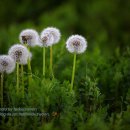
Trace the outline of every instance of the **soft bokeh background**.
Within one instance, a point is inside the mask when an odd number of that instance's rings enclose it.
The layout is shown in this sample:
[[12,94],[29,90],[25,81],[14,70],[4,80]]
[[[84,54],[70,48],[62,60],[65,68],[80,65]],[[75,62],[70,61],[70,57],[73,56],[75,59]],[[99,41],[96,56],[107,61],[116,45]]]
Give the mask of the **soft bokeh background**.
[[[98,59],[100,57],[97,57],[98,54],[107,58],[111,57],[111,55],[115,55],[115,53],[123,53],[127,50],[130,43],[130,19],[129,15],[130,9],[130,1],[128,0],[80,0],[82,1],[76,0],[36,0],[38,1],[30,0],[5,0],[0,2],[0,54],[4,54],[7,53],[10,46],[16,43],[19,43],[19,34],[23,29],[30,28],[36,29],[39,33],[45,28],[49,26],[54,26],[60,29],[62,36],[61,42],[57,45],[55,45],[54,50],[54,71],[61,70],[57,75],[57,76],[65,73],[66,77],[70,80],[69,76],[71,75],[69,66],[72,66],[72,55],[67,52],[65,46],[65,42],[68,37],[73,34],[80,34],[87,38],[88,44],[88,48],[85,54],[93,61]],[[33,67],[36,72],[39,65],[39,71],[42,65],[42,48],[32,48],[33,54]],[[80,61],[83,63],[82,66],[86,67],[84,60],[90,60],[80,55]],[[50,53],[47,52],[48,58]]]
[[38,1],[30,0],[5,0],[0,2],[0,53],[5,53],[10,45],[15,43],[19,41],[18,36],[21,30],[27,28],[32,28],[36,29],[40,32],[44,28],[48,26],[55,26],[60,29],[62,34],[65,39],[70,35],[76,33],[84,35],[88,39],[89,47],[92,48],[95,46],[99,46],[104,52],[111,50],[116,47],[120,47],[122,49],[129,45],[130,41],[130,15],[129,17],[130,9],[130,1],[128,0],[80,0],[82,1],[76,0],[36,0]]
[[[90,62],[90,67],[92,62],[95,62],[95,64],[99,64],[97,60],[100,60],[101,56],[108,61],[108,57],[109,58],[116,53],[118,56],[123,54],[129,48],[130,40],[130,19],[129,15],[130,9],[130,1],[128,0],[80,0],[82,1],[76,0],[36,0],[38,1],[30,0],[5,0],[0,2],[0,54],[4,54],[7,53],[10,46],[16,43],[19,43],[19,34],[23,29],[30,28],[36,29],[39,33],[45,28],[49,26],[54,26],[60,29],[62,36],[60,43],[54,47],[54,71],[60,71],[57,73],[57,77],[61,78],[60,74],[69,79],[70,79],[71,74],[70,70],[72,66],[72,55],[68,53],[65,47],[65,42],[68,37],[73,34],[80,34],[87,38],[88,43],[88,47],[86,53],[82,56],[78,56],[80,57],[78,63],[81,63],[83,71],[86,67],[86,61]],[[42,70],[42,49],[38,47],[32,48],[33,56],[32,63],[34,72]],[[47,56],[49,58],[49,48],[47,52]],[[89,57],[86,60],[85,54]],[[48,58],[47,58],[47,62],[49,62]],[[80,70],[80,76],[82,74]],[[39,66],[39,69],[36,68]],[[113,58],[116,59],[116,57]]]

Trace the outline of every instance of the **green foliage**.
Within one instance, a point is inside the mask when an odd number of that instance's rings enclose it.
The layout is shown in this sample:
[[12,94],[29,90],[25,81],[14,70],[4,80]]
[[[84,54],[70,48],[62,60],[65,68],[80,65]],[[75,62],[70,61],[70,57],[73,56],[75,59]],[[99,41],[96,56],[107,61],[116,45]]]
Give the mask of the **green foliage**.
[[[65,48],[64,42],[63,40],[53,48],[54,68],[55,79],[50,79],[48,72],[49,68],[49,58],[46,59],[46,68],[47,72],[46,74],[46,78],[42,78],[42,62],[39,62],[43,59],[38,55],[42,55],[42,49],[38,47],[31,49],[33,56],[32,61],[33,79],[31,83],[31,87],[28,87],[28,77],[27,68],[28,67],[24,66],[25,84],[25,94],[23,99],[20,85],[20,92],[17,96],[16,91],[16,76],[15,72],[9,75],[4,75],[4,108],[38,108],[34,113],[44,114],[41,116],[14,116],[16,117],[9,116],[1,117],[1,122],[0,129],[40,129],[51,130],[53,129],[58,130],[62,129],[64,130],[68,129],[69,130],[73,129],[84,130],[89,129],[93,130],[97,129],[110,130],[112,129],[117,130],[129,130],[129,123],[130,115],[129,117],[130,93],[130,82],[129,84],[130,76],[130,58],[130,52],[128,47],[122,54],[119,48],[115,49],[114,53],[110,55],[103,55],[99,47],[95,47],[92,51],[88,51],[84,54],[77,56],[76,71],[74,86],[74,91],[70,92],[70,84],[73,56],[66,51]],[[46,49],[47,57],[49,57],[49,49]],[[62,50],[59,54],[59,49],[59,48]]]
[[[55,64],[55,66],[61,64],[59,71],[57,66],[54,70],[62,74],[56,75],[57,79],[50,79],[48,74],[46,78],[42,78],[42,75],[35,65],[36,63],[32,63],[34,67],[33,79],[31,83],[31,87],[28,89],[27,78],[28,74],[27,73],[26,66],[24,71],[26,84],[25,85],[25,94],[23,99],[21,91],[18,96],[16,93],[16,77],[15,72],[10,75],[5,75],[4,90],[4,107],[27,108],[37,108],[37,112],[47,114],[43,116],[28,116],[12,117],[8,117],[2,118],[1,123],[1,128],[4,129],[8,128],[13,129],[42,129],[49,130],[54,129],[58,130],[63,129],[75,129],[82,130],[89,129],[93,130],[97,129],[110,130],[108,129],[120,130],[129,129],[129,108],[130,100],[129,75],[129,49],[122,54],[116,50],[115,54],[109,58],[107,58],[101,54],[97,47],[93,52],[89,52],[85,55],[86,54],[76,57],[78,58],[76,66],[76,75],[74,87],[74,91],[70,92],[70,82],[66,80],[67,75],[71,79],[71,70],[67,69],[61,70],[65,67],[61,65],[63,61],[64,59],[70,62],[70,67],[72,64],[71,59],[64,58],[64,57]],[[31,50],[34,51],[34,56],[40,53],[41,50],[38,51],[39,48],[35,48]],[[84,58],[88,59],[85,66]],[[66,53],[62,52],[58,56],[64,55]],[[32,61],[36,61],[35,56]],[[58,48],[54,48],[55,52]],[[79,66],[83,66],[81,70]],[[54,55],[54,58],[57,58],[57,56]],[[47,63],[49,63],[48,58]]]

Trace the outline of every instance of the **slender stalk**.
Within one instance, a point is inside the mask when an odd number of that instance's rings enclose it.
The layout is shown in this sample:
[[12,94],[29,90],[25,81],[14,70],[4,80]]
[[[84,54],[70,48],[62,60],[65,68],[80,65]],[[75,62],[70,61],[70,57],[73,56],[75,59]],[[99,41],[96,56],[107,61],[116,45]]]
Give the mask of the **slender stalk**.
[[24,98],[24,74],[23,65],[21,65],[21,74],[22,78],[21,76],[22,82],[22,95]]
[[[32,79],[32,75],[31,62],[30,57],[28,60],[28,74],[29,72],[28,76],[29,74],[28,78],[29,82],[29,86],[30,86]],[[30,48],[28,47],[29,52],[30,52]]]
[[76,53],[74,54],[73,65],[72,75],[71,84],[71,89],[70,89],[72,92],[74,81],[75,73],[76,61]]
[[53,79],[54,78],[53,69],[53,51],[52,53],[53,50],[51,45],[50,50],[50,75]]
[[45,47],[43,47],[43,76],[45,79],[45,56],[46,54]]
[[3,83],[4,77],[4,73],[1,73],[1,107],[3,107]]
[[[32,74],[31,61],[29,57],[28,62],[28,85],[30,86],[32,79]],[[27,43],[27,42],[23,45],[25,45],[25,48],[26,46],[28,50],[30,53],[30,49]]]
[[17,62],[16,64],[17,68],[16,72],[17,70],[16,74],[17,72],[17,79],[16,88],[16,92],[18,95],[19,91],[19,63]]
[[30,84],[32,77],[31,64],[30,59],[28,59],[28,72],[29,78],[28,76],[29,80],[29,84]]

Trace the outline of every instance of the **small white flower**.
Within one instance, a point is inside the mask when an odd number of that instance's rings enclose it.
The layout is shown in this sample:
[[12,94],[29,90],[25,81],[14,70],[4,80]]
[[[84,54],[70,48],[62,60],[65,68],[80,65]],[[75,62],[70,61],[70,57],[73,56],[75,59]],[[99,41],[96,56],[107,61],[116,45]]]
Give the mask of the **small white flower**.
[[15,67],[15,62],[10,56],[6,55],[1,55],[0,58],[0,73],[7,72],[5,73],[10,73],[14,71]]
[[28,59],[31,58],[31,55],[27,48],[25,46],[18,44],[13,45],[11,48],[10,47],[8,54],[16,61],[14,62],[18,62],[20,64],[27,64]]
[[35,30],[31,29],[26,29],[22,31],[19,36],[20,42],[20,43],[25,44],[29,45],[27,46],[32,46],[32,47],[37,45],[38,39],[39,38],[38,34]]
[[87,46],[87,42],[83,36],[77,35],[73,35],[69,37],[66,43],[66,48],[67,48],[69,52],[73,53],[77,53],[78,54],[82,53],[86,50]]
[[41,46],[48,47],[46,46],[51,46],[53,44],[54,40],[54,38],[52,34],[48,31],[46,31],[46,29],[42,31],[39,39],[40,41]]
[[39,42],[43,45],[41,46],[52,46],[50,45],[55,44],[59,42],[61,35],[59,29],[53,27],[49,27],[45,29],[41,32],[40,39],[41,42]]
[[51,34],[52,34],[54,39],[53,44],[55,44],[59,42],[61,35],[59,29],[58,29],[54,27],[50,27],[46,28],[46,30],[47,31]]

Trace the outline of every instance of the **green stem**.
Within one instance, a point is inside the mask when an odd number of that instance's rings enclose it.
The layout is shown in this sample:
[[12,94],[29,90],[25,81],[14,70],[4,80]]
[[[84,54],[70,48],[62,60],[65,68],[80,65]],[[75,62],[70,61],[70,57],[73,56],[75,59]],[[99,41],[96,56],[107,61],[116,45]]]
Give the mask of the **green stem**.
[[3,107],[3,83],[4,77],[4,73],[1,73],[1,107]]
[[43,76],[45,79],[45,53],[46,55],[45,47],[43,47]]
[[71,89],[70,89],[72,92],[74,81],[75,72],[76,62],[76,53],[74,54],[73,67],[72,74],[71,85]]
[[[31,62],[30,57],[28,60],[28,76],[29,74],[28,78],[29,82],[29,86],[30,86],[32,79],[32,75]],[[30,53],[30,48],[28,46],[28,50]]]
[[22,95],[24,98],[24,74],[23,65],[21,65],[21,74],[22,78],[21,76],[22,80]]
[[17,68],[16,72],[17,70],[16,74],[17,72],[17,79],[16,88],[16,92],[18,95],[19,91],[19,63],[17,62],[16,64]]
[[53,50],[51,45],[50,50],[50,75],[53,79],[54,77],[53,70],[53,66],[52,68],[53,64],[53,51],[52,53]]

